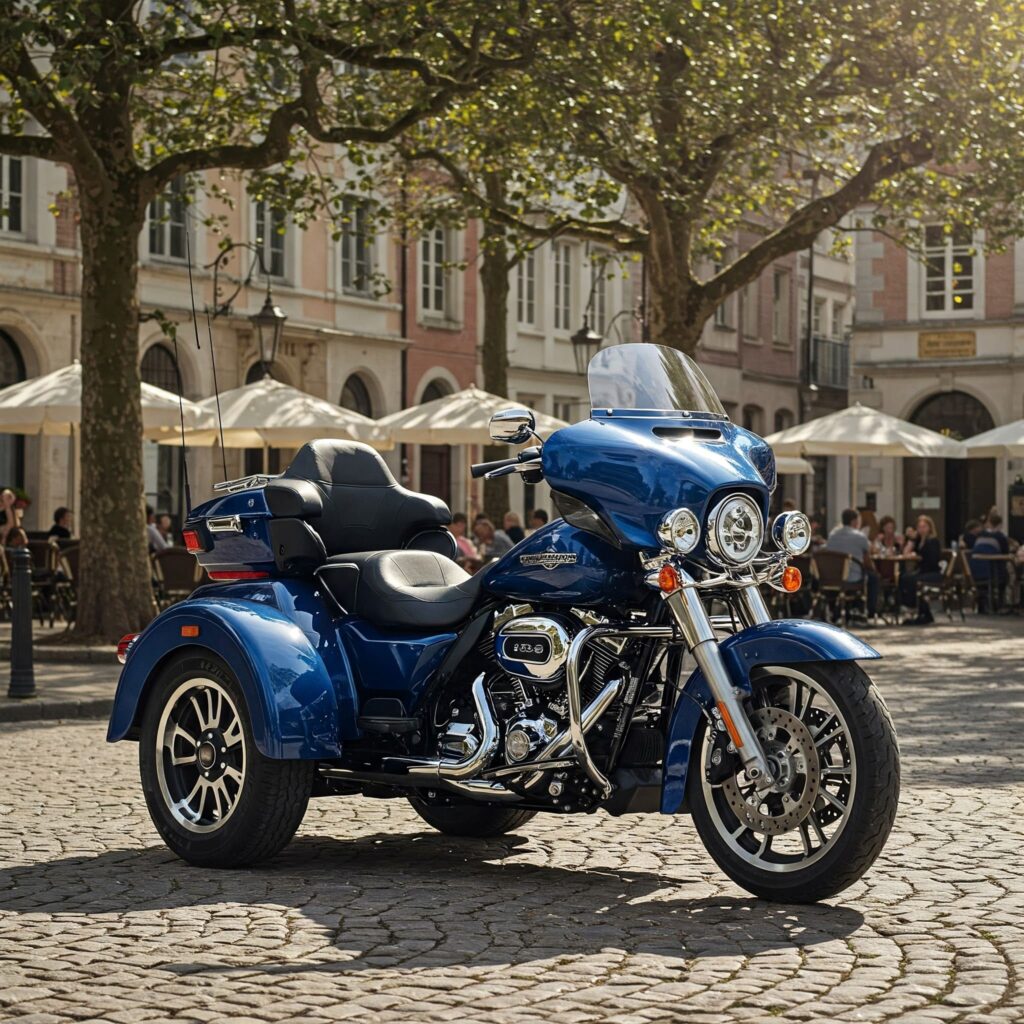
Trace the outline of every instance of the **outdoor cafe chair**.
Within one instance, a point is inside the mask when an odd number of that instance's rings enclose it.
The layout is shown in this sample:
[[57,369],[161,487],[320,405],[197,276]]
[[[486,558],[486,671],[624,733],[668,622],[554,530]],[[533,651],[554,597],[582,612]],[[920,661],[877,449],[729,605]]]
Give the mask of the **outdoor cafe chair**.
[[201,582],[202,570],[194,556],[184,548],[170,547],[154,553],[152,557],[153,573],[156,585],[155,594],[158,606],[161,610],[189,596]]
[[812,566],[817,585],[817,598],[811,615],[835,621],[849,622],[850,605],[860,602],[866,613],[867,605],[867,577],[862,571],[862,580],[854,582],[849,579],[851,565],[855,560],[850,555],[822,548],[812,556]]
[[879,576],[879,598],[878,611],[883,620],[890,625],[899,623],[901,616],[901,610],[899,600],[899,579],[901,563],[900,559],[893,557],[879,557],[873,560]]
[[959,610],[961,619],[965,620],[964,608],[963,571],[963,554],[948,548],[942,550],[940,556],[940,566],[942,573],[940,580],[932,582],[918,581],[917,592],[919,598],[936,598],[941,602],[941,606],[949,621],[953,621],[954,609]]
[[63,545],[58,545],[57,568],[55,584],[55,591],[59,613],[69,624],[74,620],[77,603],[77,582],[79,575],[80,542],[74,541]]

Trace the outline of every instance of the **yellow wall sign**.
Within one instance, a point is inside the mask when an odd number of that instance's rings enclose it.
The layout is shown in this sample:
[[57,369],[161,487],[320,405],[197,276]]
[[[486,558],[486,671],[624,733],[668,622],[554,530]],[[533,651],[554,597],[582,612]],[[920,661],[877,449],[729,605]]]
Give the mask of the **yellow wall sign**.
[[918,358],[925,359],[967,358],[976,356],[976,333],[972,331],[934,331],[932,332],[920,332],[918,336]]

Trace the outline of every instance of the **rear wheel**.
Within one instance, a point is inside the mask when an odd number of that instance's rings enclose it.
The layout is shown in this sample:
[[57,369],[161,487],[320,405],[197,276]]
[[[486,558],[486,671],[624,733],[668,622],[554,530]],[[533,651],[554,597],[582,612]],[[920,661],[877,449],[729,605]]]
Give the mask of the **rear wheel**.
[[803,903],[824,899],[845,889],[867,870],[882,850],[896,814],[899,791],[899,762],[896,738],[889,713],[866,673],[853,662],[768,667],[755,682],[750,718],[778,780],[769,793],[758,793],[742,769],[722,771],[724,748],[706,727],[687,786],[693,818],[704,845],[721,869],[740,886],[765,899]]
[[467,803],[444,803],[434,802],[423,796],[409,796],[409,802],[418,815],[435,829],[447,835],[482,838],[492,837],[515,831],[535,816],[534,811]]
[[143,714],[140,735],[140,770],[143,789],[152,821],[168,847],[187,862],[208,867],[240,867],[254,864],[275,855],[291,840],[306,810],[315,768],[313,762],[276,760],[264,757],[255,746],[245,696],[227,665],[211,657],[186,656],[170,664],[156,682]]

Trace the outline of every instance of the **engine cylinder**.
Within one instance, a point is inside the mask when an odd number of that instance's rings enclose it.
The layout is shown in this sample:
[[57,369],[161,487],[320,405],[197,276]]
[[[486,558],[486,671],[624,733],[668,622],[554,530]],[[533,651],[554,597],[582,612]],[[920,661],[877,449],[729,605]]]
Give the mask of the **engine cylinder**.
[[553,682],[562,678],[571,640],[577,630],[572,621],[561,616],[521,616],[508,621],[498,629],[495,641],[495,657],[504,671],[513,676],[544,682]]

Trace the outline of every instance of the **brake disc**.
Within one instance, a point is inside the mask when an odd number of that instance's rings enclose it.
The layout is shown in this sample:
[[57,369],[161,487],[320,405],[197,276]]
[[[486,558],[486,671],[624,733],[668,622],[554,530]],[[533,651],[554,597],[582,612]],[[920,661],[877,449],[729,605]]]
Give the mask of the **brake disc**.
[[741,823],[757,832],[772,836],[791,831],[809,814],[819,793],[820,767],[818,755],[811,732],[803,721],[785,709],[771,706],[759,709],[750,716],[750,721],[770,763],[775,781],[770,791],[759,794],[742,771],[724,781],[721,787],[730,807]]

